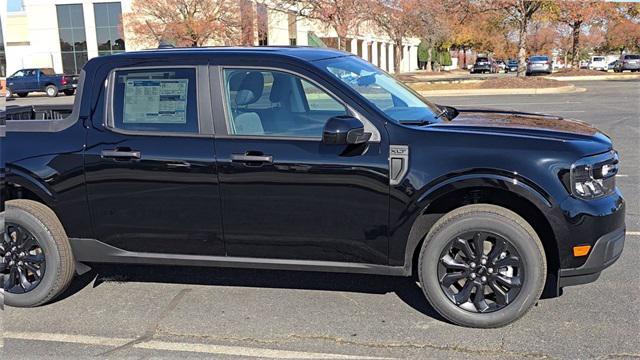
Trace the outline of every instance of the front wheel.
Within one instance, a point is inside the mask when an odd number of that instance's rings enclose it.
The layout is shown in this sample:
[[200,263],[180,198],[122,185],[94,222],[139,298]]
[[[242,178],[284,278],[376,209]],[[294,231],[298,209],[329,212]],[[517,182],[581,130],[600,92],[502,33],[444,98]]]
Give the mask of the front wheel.
[[5,220],[3,237],[0,241],[0,279],[4,293],[5,303],[10,306],[21,307],[32,307],[44,304],[52,300],[66,289],[75,274],[75,262],[65,230],[53,211],[41,203],[28,200],[13,200],[6,203]]
[[493,205],[477,204],[462,207],[452,211],[438,220],[424,240],[419,259],[419,276],[423,291],[429,302],[443,317],[456,324],[469,327],[488,328],[504,326],[522,317],[538,300],[544,287],[546,276],[546,261],[544,249],[535,231],[522,217],[507,209]]

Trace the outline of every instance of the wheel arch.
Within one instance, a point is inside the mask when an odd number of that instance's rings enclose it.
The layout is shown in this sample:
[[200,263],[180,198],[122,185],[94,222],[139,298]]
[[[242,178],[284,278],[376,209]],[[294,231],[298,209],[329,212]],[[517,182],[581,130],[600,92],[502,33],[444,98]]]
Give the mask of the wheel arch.
[[503,207],[516,213],[528,222],[534,229],[540,238],[544,248],[548,266],[548,275],[543,297],[553,297],[559,295],[558,282],[558,273],[560,265],[557,239],[551,223],[544,213],[553,207],[553,201],[547,194],[523,182],[499,175],[481,175],[459,179],[453,179],[424,194],[419,202],[421,211],[415,220],[411,228],[405,251],[405,267],[411,274],[416,274],[416,268],[421,247],[425,237],[435,223],[439,219],[447,213],[462,206],[473,204],[489,204]]
[[19,170],[12,169],[10,175],[9,173],[6,179],[5,187],[6,200],[27,199],[35,201],[43,204],[52,209],[55,201],[53,193],[46,184],[35,177]]

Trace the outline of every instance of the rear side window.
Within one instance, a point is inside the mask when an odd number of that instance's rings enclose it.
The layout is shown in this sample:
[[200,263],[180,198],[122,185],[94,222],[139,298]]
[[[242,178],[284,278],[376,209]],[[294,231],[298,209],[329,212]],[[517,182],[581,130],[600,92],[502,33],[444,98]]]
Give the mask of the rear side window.
[[48,76],[54,76],[55,74],[55,73],[54,69],[50,68],[43,68],[42,70],[41,68],[41,73]]
[[117,129],[132,131],[140,131],[176,133],[198,133],[198,127],[196,93],[196,70],[191,68],[183,69],[164,69],[124,70],[116,72],[113,88],[112,126]]

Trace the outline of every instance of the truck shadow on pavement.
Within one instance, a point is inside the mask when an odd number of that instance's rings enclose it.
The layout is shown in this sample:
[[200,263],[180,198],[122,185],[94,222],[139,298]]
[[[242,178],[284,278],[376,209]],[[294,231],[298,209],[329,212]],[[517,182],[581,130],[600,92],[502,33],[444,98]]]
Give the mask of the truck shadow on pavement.
[[177,267],[146,265],[97,265],[92,265],[91,271],[76,277],[68,289],[53,302],[60,301],[77,293],[93,282],[92,287],[96,287],[106,282],[138,282],[217,286],[249,287],[262,288],[335,291],[384,295],[388,293],[394,293],[404,302],[415,310],[434,319],[444,322],[449,322],[439,315],[429,304],[415,278],[376,275],[287,271],[220,268],[186,267]]

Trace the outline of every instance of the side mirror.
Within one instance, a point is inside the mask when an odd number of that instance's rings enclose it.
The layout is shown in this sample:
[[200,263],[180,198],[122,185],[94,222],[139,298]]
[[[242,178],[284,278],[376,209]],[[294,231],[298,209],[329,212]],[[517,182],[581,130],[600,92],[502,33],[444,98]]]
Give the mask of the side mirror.
[[322,140],[324,144],[346,145],[353,144],[360,144],[365,143],[370,139],[372,134],[364,132],[364,126],[361,121],[352,116],[345,115],[341,116],[336,116],[329,119],[324,127]]

